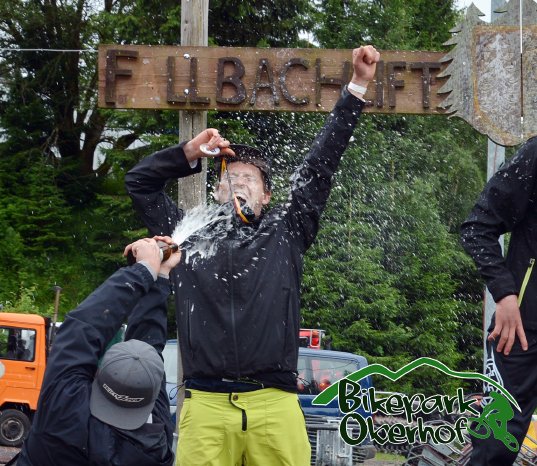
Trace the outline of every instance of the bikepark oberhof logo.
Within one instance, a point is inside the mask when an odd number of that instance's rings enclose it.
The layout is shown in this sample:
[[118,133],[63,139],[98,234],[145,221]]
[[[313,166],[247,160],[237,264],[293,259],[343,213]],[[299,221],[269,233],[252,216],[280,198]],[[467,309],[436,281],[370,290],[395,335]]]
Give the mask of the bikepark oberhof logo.
[[[371,364],[341,379],[319,394],[311,403],[325,406],[337,397],[340,410],[344,414],[339,427],[339,433],[344,442],[352,446],[361,444],[365,439],[369,438],[381,446],[387,443],[398,444],[408,444],[432,442],[439,444],[448,444],[457,441],[464,444],[464,433],[481,438],[486,438],[492,435],[512,451],[518,451],[519,446],[517,440],[507,430],[506,424],[514,415],[513,406],[520,411],[520,407],[512,395],[499,383],[492,378],[478,373],[453,371],[440,361],[430,358],[422,357],[394,372],[380,364]],[[363,390],[359,382],[366,377],[373,375],[381,375],[393,381],[397,380],[421,366],[429,366],[451,377],[462,379],[477,379],[484,382],[488,396],[481,400],[481,412],[475,408],[476,399],[466,399],[462,388],[458,388],[455,396],[439,395],[426,396],[420,393],[409,396],[399,393],[394,393],[383,397],[377,394],[373,386]],[[375,425],[371,416],[364,417],[356,410],[360,409],[383,416],[394,417],[405,421],[386,424]],[[447,416],[456,417],[454,424],[449,421],[428,425],[422,417],[436,412],[443,417]]]

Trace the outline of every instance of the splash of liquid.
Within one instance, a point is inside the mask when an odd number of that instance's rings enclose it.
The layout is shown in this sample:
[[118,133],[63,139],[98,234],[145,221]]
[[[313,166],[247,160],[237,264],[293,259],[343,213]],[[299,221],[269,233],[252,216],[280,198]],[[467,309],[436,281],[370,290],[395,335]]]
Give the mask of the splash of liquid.
[[180,246],[185,256],[185,262],[188,263],[194,259],[204,259],[213,256],[216,252],[217,247],[215,239],[220,236],[226,233],[232,226],[233,208],[228,204],[220,205],[200,205],[186,212],[182,220],[176,227],[172,235],[172,240]]

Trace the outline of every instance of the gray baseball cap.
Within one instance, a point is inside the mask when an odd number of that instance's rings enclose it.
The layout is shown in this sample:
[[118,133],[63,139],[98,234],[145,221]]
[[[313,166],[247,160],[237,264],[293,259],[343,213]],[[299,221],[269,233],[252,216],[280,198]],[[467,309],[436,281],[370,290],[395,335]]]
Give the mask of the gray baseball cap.
[[159,393],[164,373],[164,366],[160,355],[152,346],[144,342],[132,339],[112,346],[105,354],[93,382],[90,400],[90,411],[93,416],[105,423],[115,427],[127,430],[134,430],[146,423]]

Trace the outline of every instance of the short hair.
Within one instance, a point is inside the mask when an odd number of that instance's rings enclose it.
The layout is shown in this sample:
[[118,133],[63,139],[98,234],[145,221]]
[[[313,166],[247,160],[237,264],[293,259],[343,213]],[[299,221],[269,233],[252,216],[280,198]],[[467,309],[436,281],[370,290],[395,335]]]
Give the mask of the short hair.
[[[225,158],[227,165],[236,162],[240,162],[254,165],[261,171],[266,192],[271,192],[272,187],[271,180],[271,168],[269,163],[260,150],[251,146],[240,144],[230,144],[229,148],[235,152],[235,156],[226,156]],[[217,178],[220,181],[221,173],[222,157],[219,157],[216,162]]]

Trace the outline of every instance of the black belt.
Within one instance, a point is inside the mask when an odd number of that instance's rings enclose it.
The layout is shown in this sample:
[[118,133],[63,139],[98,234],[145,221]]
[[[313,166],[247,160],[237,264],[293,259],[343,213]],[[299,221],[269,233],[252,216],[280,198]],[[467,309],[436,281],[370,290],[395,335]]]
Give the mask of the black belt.
[[222,378],[218,379],[214,378],[197,378],[193,379],[187,379],[184,384],[186,389],[192,389],[210,392],[226,393],[239,392],[249,392],[265,388],[262,383],[254,380],[234,380]]

